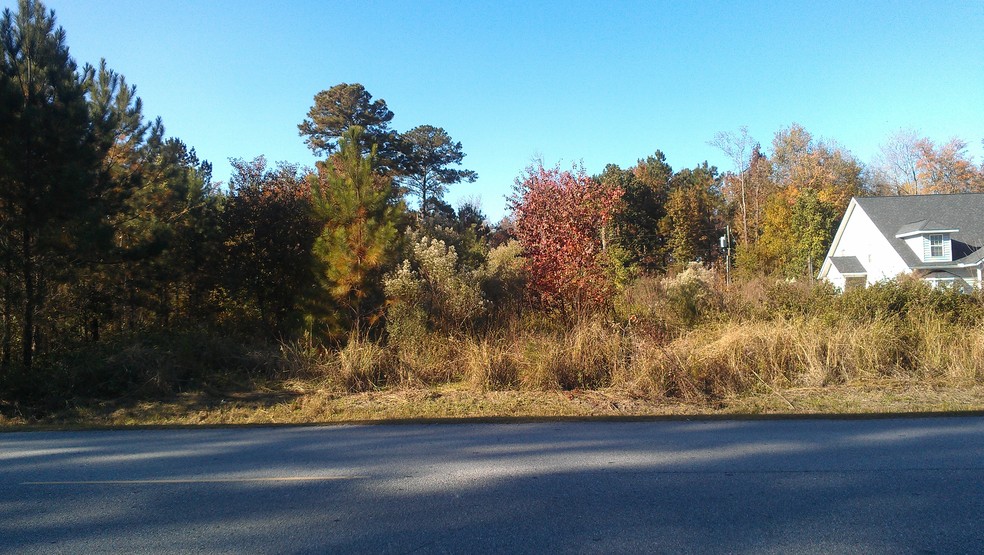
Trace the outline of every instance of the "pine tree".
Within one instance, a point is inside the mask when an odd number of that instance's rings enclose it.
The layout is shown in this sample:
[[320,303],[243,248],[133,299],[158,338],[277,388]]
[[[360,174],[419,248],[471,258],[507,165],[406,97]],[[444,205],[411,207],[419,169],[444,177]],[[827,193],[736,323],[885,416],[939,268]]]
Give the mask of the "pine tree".
[[348,327],[355,336],[365,334],[383,313],[382,275],[394,265],[399,239],[398,227],[405,213],[405,207],[390,179],[375,172],[375,147],[367,157],[361,153],[362,129],[356,125],[345,132],[339,142],[339,151],[327,161],[318,163],[318,174],[311,178],[313,206],[316,214],[325,224],[321,234],[315,243],[314,252],[318,267],[317,276],[321,290],[327,293],[341,311],[341,321],[335,322],[335,328]]
[[0,23],[0,172],[3,176],[0,197],[8,244],[17,248],[6,253],[13,258],[8,268],[17,272],[23,307],[20,320],[22,359],[25,367],[30,368],[43,339],[35,331],[43,318],[46,296],[46,279],[58,265],[54,261],[72,235],[66,232],[79,217],[91,215],[91,211],[78,209],[89,206],[98,194],[96,176],[101,162],[92,128],[84,83],[66,45],[64,29],[55,27],[54,11],[48,12],[39,0],[20,0],[16,14],[6,9]]
[[420,213],[426,219],[441,202],[448,186],[462,181],[473,182],[478,178],[477,173],[471,170],[452,168],[461,164],[465,155],[460,142],[455,142],[443,128],[426,125],[421,125],[400,135],[399,144],[400,154],[398,158],[402,184],[410,194],[420,198]]
[[666,214],[669,181],[673,173],[662,152],[657,150],[654,154],[638,161],[634,168],[623,170],[615,165],[608,165],[599,178],[609,186],[621,188],[624,192],[621,202],[622,206],[614,215],[613,223],[615,242],[627,252],[629,263],[648,271],[661,270],[665,265],[665,237],[659,227],[660,222]]
[[694,260],[709,264],[717,253],[717,238],[724,229],[723,208],[723,200],[720,193],[720,183],[716,168],[705,163],[692,169],[684,169],[674,174],[670,181],[670,190],[666,206],[666,214],[660,222],[660,228],[666,239],[667,255],[674,265],[682,267]]
[[340,148],[339,140],[350,128],[358,126],[362,129],[359,140],[362,153],[367,155],[375,144],[377,150],[377,164],[381,167],[388,167],[394,157],[397,138],[395,133],[389,129],[389,123],[394,116],[383,99],[373,100],[371,94],[359,83],[342,83],[315,94],[314,104],[309,111],[306,118],[298,127],[301,136],[305,137],[305,142],[314,153],[331,155]]

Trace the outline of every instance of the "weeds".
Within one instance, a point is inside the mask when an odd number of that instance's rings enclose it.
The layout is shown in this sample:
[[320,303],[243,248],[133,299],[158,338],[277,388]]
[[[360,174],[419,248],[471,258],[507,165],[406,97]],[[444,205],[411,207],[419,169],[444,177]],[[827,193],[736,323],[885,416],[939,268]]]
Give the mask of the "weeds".
[[196,391],[256,388],[259,382],[304,384],[304,389],[349,393],[461,385],[476,393],[611,390],[626,398],[660,402],[715,403],[728,399],[763,395],[786,399],[782,392],[813,390],[892,381],[947,388],[970,388],[984,386],[984,297],[933,289],[905,280],[839,294],[823,284],[747,282],[727,288],[706,271],[689,270],[671,279],[641,278],[625,290],[615,314],[588,314],[568,325],[544,312],[528,311],[490,327],[453,334],[421,328],[379,340],[352,337],[346,344],[330,350],[311,340],[274,344],[252,343],[243,339],[189,331],[172,334],[152,334],[85,346],[45,360],[30,376],[12,367],[2,377],[0,406],[12,399],[49,411],[83,399],[165,398]]

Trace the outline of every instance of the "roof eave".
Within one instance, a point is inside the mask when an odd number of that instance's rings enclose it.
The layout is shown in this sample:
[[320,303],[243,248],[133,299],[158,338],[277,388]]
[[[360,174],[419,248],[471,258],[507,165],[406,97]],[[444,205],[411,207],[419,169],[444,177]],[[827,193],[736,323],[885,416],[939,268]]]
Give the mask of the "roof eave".
[[844,216],[839,225],[830,247],[816,279],[825,279],[829,273],[832,264],[831,259],[837,248],[841,239],[848,222],[854,210],[858,205],[857,197],[853,197],[850,201]]
[[948,233],[958,233],[960,229],[942,229],[940,230],[919,230],[895,235],[895,238],[902,239],[914,236],[921,235],[939,234]]

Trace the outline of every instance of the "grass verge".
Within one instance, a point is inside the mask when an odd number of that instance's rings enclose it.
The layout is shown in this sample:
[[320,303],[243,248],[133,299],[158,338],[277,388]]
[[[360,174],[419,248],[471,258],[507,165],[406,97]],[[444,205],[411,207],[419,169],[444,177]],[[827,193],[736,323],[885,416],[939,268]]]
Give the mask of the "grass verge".
[[301,424],[418,419],[423,420],[467,418],[529,418],[638,417],[655,416],[857,414],[984,411],[984,386],[964,387],[933,387],[926,384],[887,379],[874,382],[817,387],[796,387],[723,398],[715,401],[653,400],[636,396],[623,389],[610,388],[594,390],[546,391],[516,390],[480,391],[466,383],[345,393],[327,389],[305,389],[309,384],[286,384],[281,388],[247,392],[211,393],[199,392],[179,394],[170,399],[153,401],[105,401],[79,405],[50,413],[39,419],[11,415],[0,418],[0,427],[10,429],[57,427],[96,427],[218,425]]

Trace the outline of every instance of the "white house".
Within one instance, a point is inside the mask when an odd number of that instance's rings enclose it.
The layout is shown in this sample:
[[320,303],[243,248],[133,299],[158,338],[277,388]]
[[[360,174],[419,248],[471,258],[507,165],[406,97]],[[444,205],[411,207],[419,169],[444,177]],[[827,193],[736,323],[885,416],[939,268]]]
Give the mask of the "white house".
[[862,286],[909,273],[938,285],[945,284],[961,288],[982,287],[984,265],[984,193],[852,198],[818,275],[841,288]]

